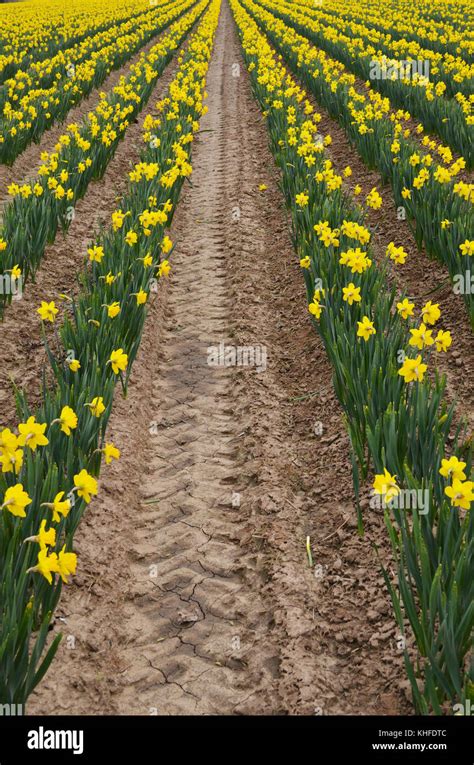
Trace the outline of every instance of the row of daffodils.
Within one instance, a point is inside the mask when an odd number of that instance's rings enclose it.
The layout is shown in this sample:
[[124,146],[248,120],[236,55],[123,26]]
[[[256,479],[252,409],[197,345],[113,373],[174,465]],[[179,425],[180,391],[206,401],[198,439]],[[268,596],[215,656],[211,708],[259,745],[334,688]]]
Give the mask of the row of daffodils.
[[[408,110],[421,121],[426,129],[440,136],[452,150],[462,154],[471,168],[474,163],[474,125],[473,100],[469,95],[472,90],[473,65],[461,58],[439,53],[401,38],[393,39],[387,32],[374,30],[370,24],[364,24],[363,19],[350,23],[342,16],[335,16],[326,12],[326,7],[316,8],[299,8],[291,3],[291,7],[295,12],[295,17],[317,45],[391,100],[396,106]],[[458,89],[460,79],[465,85],[464,92]]]
[[40,3],[25,3],[5,6],[0,17],[0,39],[2,43],[0,55],[0,84],[15,76],[17,72],[33,70],[43,61],[47,61],[93,34],[141,13],[150,5],[150,0],[137,0],[132,14],[128,0],[69,0],[66,6],[62,0],[45,0]]
[[11,165],[32,141],[38,141],[54,122],[63,120],[71,108],[78,103],[102,83],[112,70],[120,67],[138,50],[175,18],[174,7],[178,3],[174,0],[165,6],[149,8],[138,16],[112,26],[94,36],[90,36],[70,48],[58,52],[53,58],[39,61],[26,71],[20,70],[0,87],[0,107],[3,115],[0,119],[0,162]]
[[[180,68],[164,99],[156,105],[156,116],[145,118],[141,161],[131,170],[128,188],[112,216],[111,224],[87,249],[85,268],[81,278],[83,288],[77,299],[71,302],[65,320],[57,331],[55,325],[58,309],[54,301],[37,307],[55,385],[44,386],[41,406],[33,413],[21,393],[16,400],[21,419],[15,431],[6,428],[0,434],[0,459],[2,466],[0,481],[0,697],[4,703],[23,703],[46,672],[56,651],[60,636],[47,645],[48,628],[63,585],[75,572],[78,564],[73,548],[74,533],[87,505],[98,492],[98,476],[102,461],[109,463],[120,456],[119,449],[104,438],[117,382],[125,389],[141,338],[148,302],[160,277],[167,275],[172,244],[167,233],[183,182],[191,175],[190,150],[204,110],[205,79],[219,13],[220,0],[204,1],[196,5],[195,18],[205,12],[187,47],[178,57]],[[155,80],[155,71],[149,71],[150,80]]]
[[[443,329],[439,306],[431,301],[419,306],[403,295],[397,298],[387,285],[386,268],[376,266],[371,250],[371,232],[366,226],[363,207],[343,191],[343,178],[336,173],[324,150],[332,140],[319,134],[320,117],[271,48],[256,19],[266,28],[279,29],[252,0],[230,0],[255,94],[266,119],[275,160],[281,171],[283,189],[294,227],[294,239],[307,290],[308,308],[333,366],[335,390],[345,412],[353,453],[354,487],[359,498],[360,480],[374,474],[373,499],[383,508],[397,570],[396,582],[385,572],[399,628],[408,638],[405,663],[417,710],[426,713],[449,709],[449,705],[466,699],[470,689],[467,664],[473,615],[472,578],[470,571],[473,556],[472,515],[468,512],[474,497],[474,483],[470,479],[473,452],[452,407],[444,402],[445,380],[431,372],[433,354],[448,353],[452,342],[450,331]],[[403,247],[390,243],[387,250],[388,258],[402,263],[406,255]],[[364,201],[376,210],[382,202],[375,188]],[[304,51],[299,50],[299,60],[305,61]]]
[[15,288],[21,278],[22,290],[30,274],[34,275],[43,257],[46,246],[54,241],[59,228],[66,230],[74,218],[76,201],[83,197],[91,181],[102,177],[128,127],[149,99],[158,78],[187,34],[202,12],[203,5],[192,0],[183,0],[172,5],[155,20],[155,29],[171,26],[150,50],[141,54],[139,59],[108,93],[101,93],[98,105],[78,124],[70,123],[51,153],[44,152],[41,156],[42,163],[35,178],[24,184],[11,183],[7,189],[12,201],[4,207],[2,226],[0,230],[0,271],[11,280],[12,288],[0,292],[0,317],[15,294]]
[[[472,55],[473,42],[465,32],[470,13],[470,0],[460,0],[456,5],[447,3],[443,0],[431,0],[429,6],[425,3],[414,4],[411,0],[388,0],[381,15],[379,0],[364,0],[363,4],[355,0],[347,0],[342,4],[340,0],[325,0],[324,11],[334,17],[345,20],[348,25],[369,25],[375,34],[380,31],[385,35],[380,44],[389,45],[394,52],[411,54],[407,58],[413,56],[421,48],[427,54],[431,51],[434,55],[432,60],[436,66],[435,74],[443,78],[444,73],[451,74],[456,85],[461,87],[470,76],[470,71],[466,69],[466,63]],[[317,4],[312,0],[297,0],[296,4],[313,9]]]
[[440,145],[424,133],[422,124],[410,127],[410,112],[392,109],[389,101],[367,85],[358,83],[354,74],[346,69],[343,63],[329,56],[310,41],[312,21],[307,14],[302,14],[284,0],[248,0],[246,7],[297,75],[322,107],[340,123],[365,163],[379,171],[383,182],[390,183],[396,205],[410,223],[418,246],[445,264],[460,297],[464,300],[474,329],[474,292],[471,288],[471,265],[474,252],[474,217],[473,213],[474,185],[460,178],[467,163],[462,156],[455,160],[449,147]]

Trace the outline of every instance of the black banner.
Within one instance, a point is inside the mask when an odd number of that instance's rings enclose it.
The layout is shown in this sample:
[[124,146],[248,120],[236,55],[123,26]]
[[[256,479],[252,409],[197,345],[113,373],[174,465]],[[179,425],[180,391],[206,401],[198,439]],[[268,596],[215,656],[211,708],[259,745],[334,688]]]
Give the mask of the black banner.
[[[315,763],[331,762],[330,757],[361,758],[362,762],[407,763],[452,763],[458,765],[472,765],[472,719],[468,716],[432,717],[356,717],[347,716],[281,717],[206,716],[200,717],[79,717],[71,716],[55,717],[15,716],[3,714],[0,718],[0,765],[22,765],[26,763],[84,762],[89,763],[109,762],[113,758],[125,759],[131,756],[152,757],[154,761],[174,754],[181,760],[184,755],[205,757],[205,746],[221,759],[236,755],[241,745],[246,754],[260,748],[266,759],[278,748],[278,753],[293,752],[292,761],[303,747]],[[188,739],[182,735],[189,731],[195,734]],[[226,737],[215,736],[222,731]],[[251,733],[250,740],[244,733]]]

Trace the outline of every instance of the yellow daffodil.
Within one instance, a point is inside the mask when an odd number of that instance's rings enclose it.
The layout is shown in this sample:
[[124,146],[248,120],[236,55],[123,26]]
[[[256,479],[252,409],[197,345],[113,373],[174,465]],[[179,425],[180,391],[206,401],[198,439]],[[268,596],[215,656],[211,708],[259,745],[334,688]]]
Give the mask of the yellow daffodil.
[[125,240],[128,245],[131,246],[135,245],[137,243],[138,239],[137,233],[132,230],[128,231],[125,237]]
[[105,406],[103,402],[103,397],[99,396],[94,398],[91,403],[86,403],[85,406],[88,406],[92,415],[96,417],[100,417],[105,410]]
[[62,516],[66,518],[71,509],[71,502],[69,499],[63,500],[64,495],[65,491],[59,491],[55,496],[53,502],[49,503],[42,503],[41,507],[42,506],[49,508],[52,512],[52,518],[53,522],[59,522]]
[[69,362],[69,369],[73,372],[75,373],[76,372],[80,369],[81,366],[79,360],[75,359],[74,359]]
[[371,336],[376,334],[376,329],[375,329],[372,321],[365,315],[362,320],[357,322],[358,325],[357,336],[363,338],[367,342]]
[[434,339],[432,336],[432,330],[428,329],[423,322],[418,328],[410,329],[410,332],[412,336],[409,341],[409,345],[413,346],[421,350],[425,347],[429,346],[434,344]]
[[386,250],[386,255],[392,260],[398,264],[404,264],[407,257],[408,257],[408,253],[404,250],[403,246],[395,246],[394,242],[390,242]]
[[97,495],[98,491],[98,487],[97,480],[84,469],[82,469],[78,474],[74,475],[74,485],[78,496],[84,499],[87,504],[89,504],[93,495]]
[[36,572],[45,577],[49,584],[52,584],[52,573],[58,573],[58,559],[56,553],[48,554],[48,548],[44,547],[39,552],[36,566],[33,567],[27,570],[27,573],[32,573]]
[[127,367],[128,361],[128,356],[124,353],[122,348],[119,348],[111,353],[108,364],[109,362],[112,367],[113,372],[117,375],[120,371],[124,371]]
[[423,307],[421,312],[422,320],[426,324],[434,325],[439,319],[441,315],[441,312],[439,308],[439,304],[434,304],[429,300]]
[[465,510],[469,510],[471,502],[474,502],[474,482],[470,481],[465,481],[463,482],[457,479],[454,479],[452,485],[445,488],[445,494],[450,498],[452,507],[458,507]]
[[414,303],[410,302],[407,298],[404,298],[403,301],[397,303],[397,310],[400,316],[401,315],[403,319],[407,319],[408,317],[413,315],[414,307]]
[[29,537],[24,540],[26,542],[35,542],[39,544],[41,549],[44,549],[49,546],[54,546],[56,543],[56,530],[52,527],[48,530],[46,530],[46,521],[44,518],[40,524],[40,528],[37,535]]
[[95,245],[91,248],[88,248],[87,251],[90,261],[100,263],[102,260],[105,254],[102,246]]
[[123,224],[123,222],[125,218],[125,214],[120,210],[117,210],[113,212],[111,216],[112,220],[113,230],[115,231],[121,228]]
[[382,197],[378,192],[375,187],[369,192],[366,198],[366,205],[375,210],[379,210],[382,205]]
[[30,416],[26,423],[20,423],[18,427],[19,432],[18,441],[18,446],[27,446],[34,452],[38,446],[44,446],[48,444],[49,440],[44,434],[47,427],[46,423],[41,424],[37,422],[34,416]]
[[54,301],[49,302],[42,301],[40,306],[37,310],[37,312],[43,321],[47,321],[54,322],[56,316],[58,312],[58,309],[55,305]]
[[356,287],[351,281],[347,287],[343,287],[343,300],[347,302],[351,305],[355,302],[361,302],[362,299],[360,293],[360,287]]
[[303,207],[307,206],[309,201],[309,195],[303,192],[302,193],[298,193],[295,198],[295,202],[299,207]]
[[160,277],[164,277],[166,278],[170,272],[171,268],[169,261],[165,259],[160,264],[158,270],[158,276]]
[[8,488],[5,493],[2,506],[2,509],[6,508],[11,514],[17,517],[26,517],[25,507],[30,504],[32,501],[27,492],[25,492],[21,483],[15,485]]
[[466,462],[460,460],[455,456],[453,456],[448,459],[442,459],[441,463],[441,467],[439,470],[440,475],[450,480],[465,481],[466,477],[465,469],[466,467]]
[[115,318],[120,312],[120,304],[116,301],[115,301],[111,303],[111,304],[107,306],[107,311],[109,319],[110,318]]
[[308,305],[308,309],[311,314],[317,319],[319,319],[321,315],[322,307],[318,301],[314,300],[313,302]]
[[51,424],[58,422],[61,426],[61,431],[65,433],[68,437],[71,433],[71,431],[77,427],[78,419],[77,415],[72,408],[68,406],[64,406],[61,411],[60,417],[57,420],[53,420]]
[[399,375],[403,376],[405,383],[409,383],[415,381],[422,382],[428,366],[424,362],[423,364],[421,355],[419,355],[414,359],[412,359],[407,357],[404,362],[398,373]]
[[112,442],[108,443],[106,442],[105,446],[103,449],[106,464],[110,464],[113,459],[120,459],[120,451]]
[[385,504],[389,503],[401,492],[396,482],[396,475],[391,475],[387,468],[384,468],[384,474],[375,474],[375,479],[373,485],[373,489],[375,493],[382,496]]
[[444,331],[440,330],[437,335],[435,339],[436,347],[437,352],[446,352],[452,343],[452,339],[450,331]]
[[77,558],[75,553],[65,551],[66,544],[64,545],[59,553],[57,560],[57,570],[63,582],[67,584],[68,582],[68,576],[76,574]]
[[138,305],[142,305],[146,303],[148,296],[148,294],[142,289],[140,289],[138,293],[130,293],[136,297],[137,306]]
[[464,243],[462,243],[459,247],[459,249],[463,255],[473,256],[474,254],[474,240],[470,241],[466,239]]

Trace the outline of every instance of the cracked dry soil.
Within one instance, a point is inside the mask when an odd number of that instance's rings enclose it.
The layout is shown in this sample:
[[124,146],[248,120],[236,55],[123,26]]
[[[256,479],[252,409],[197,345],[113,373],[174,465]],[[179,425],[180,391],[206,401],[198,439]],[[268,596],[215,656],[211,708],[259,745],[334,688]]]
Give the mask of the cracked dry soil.
[[[303,287],[263,122],[252,96],[229,6],[223,4],[207,81],[208,106],[194,150],[192,183],[185,186],[170,233],[176,244],[169,281],[162,280],[148,314],[143,340],[126,400],[117,396],[108,434],[123,452],[120,462],[103,470],[99,498],[91,504],[77,534],[78,575],[62,596],[54,629],[65,634],[56,661],[30,701],[29,713],[68,714],[241,714],[400,713],[408,710],[401,658],[395,651],[396,629],[371,542],[384,538],[383,520],[368,510],[365,538],[356,536],[348,443],[324,351],[308,320]],[[208,366],[207,348],[220,343],[265,345],[269,364],[264,373],[251,368]],[[313,556],[325,575],[318,579],[308,567],[304,542],[308,533],[313,541]],[[316,440],[312,422],[324,421],[324,438]],[[262,181],[270,188],[262,195],[257,188]],[[232,76],[234,64],[240,64],[240,77]]]

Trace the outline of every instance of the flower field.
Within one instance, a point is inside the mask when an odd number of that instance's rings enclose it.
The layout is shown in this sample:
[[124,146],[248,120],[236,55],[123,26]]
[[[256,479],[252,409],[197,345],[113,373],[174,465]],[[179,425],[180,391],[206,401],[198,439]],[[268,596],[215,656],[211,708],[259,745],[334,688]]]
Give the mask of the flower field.
[[0,7],[0,309],[3,355],[0,381],[0,706],[41,714],[233,714],[466,716],[474,703],[473,656],[474,349],[473,10],[468,3],[390,1],[382,10],[376,0],[137,0],[27,1]]

